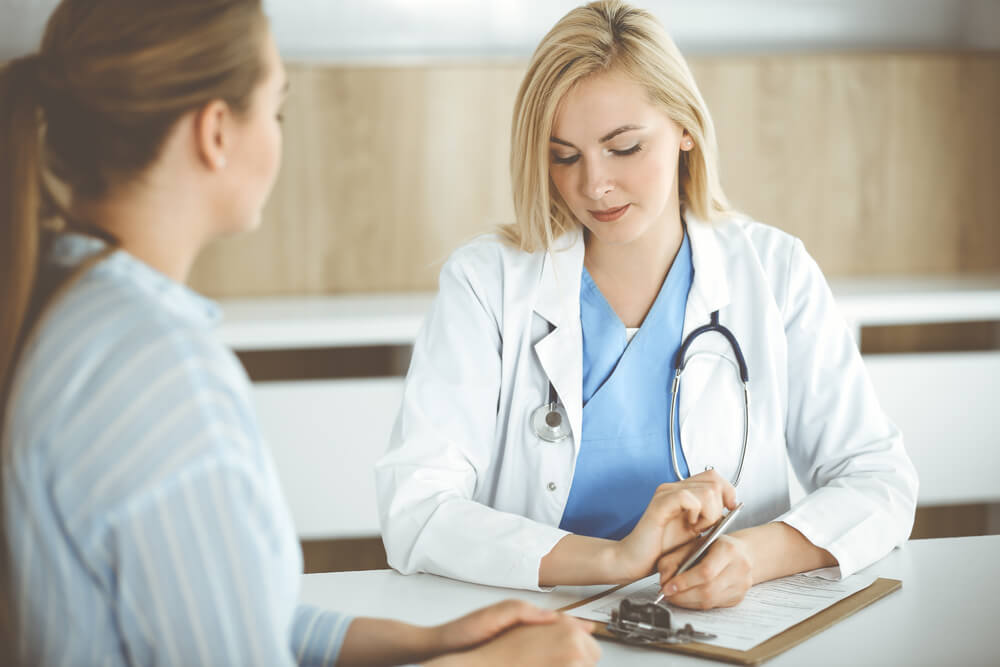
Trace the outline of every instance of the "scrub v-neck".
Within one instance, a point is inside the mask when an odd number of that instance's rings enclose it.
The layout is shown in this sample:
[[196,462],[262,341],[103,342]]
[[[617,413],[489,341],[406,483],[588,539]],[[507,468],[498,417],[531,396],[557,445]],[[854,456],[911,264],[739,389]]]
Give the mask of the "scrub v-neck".
[[[560,527],[577,534],[616,539],[626,536],[644,512],[658,484],[676,480],[669,459],[668,421],[670,385],[674,371],[674,360],[681,343],[684,314],[693,276],[690,245],[686,232],[681,247],[644,321],[629,342],[624,325],[584,267],[581,275],[580,313],[583,336],[583,416],[580,446],[571,489]],[[678,463],[684,477],[688,474],[682,451],[678,452]],[[679,429],[675,424],[675,436],[679,442]]]

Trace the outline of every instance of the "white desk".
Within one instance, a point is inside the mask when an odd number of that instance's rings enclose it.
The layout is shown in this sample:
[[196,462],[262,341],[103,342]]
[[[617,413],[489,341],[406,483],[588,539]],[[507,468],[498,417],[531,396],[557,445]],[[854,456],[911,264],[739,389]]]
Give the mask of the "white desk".
[[[1000,617],[1000,536],[912,541],[867,570],[871,573],[904,581],[902,588],[765,664],[776,667],[795,665],[1000,665],[997,621]],[[481,606],[510,597],[524,599],[542,607],[557,608],[598,592],[607,587],[561,587],[550,593],[528,592],[474,585],[428,575],[403,576],[389,570],[304,575],[301,601],[360,615],[388,617],[419,624],[434,624],[454,618]],[[723,664],[681,655],[626,646],[602,640],[602,665]]]

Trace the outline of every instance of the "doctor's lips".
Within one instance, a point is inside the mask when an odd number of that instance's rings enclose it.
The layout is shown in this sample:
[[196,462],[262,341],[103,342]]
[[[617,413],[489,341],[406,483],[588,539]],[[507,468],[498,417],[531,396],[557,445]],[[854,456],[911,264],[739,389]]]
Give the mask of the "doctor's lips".
[[631,204],[627,204],[620,207],[597,211],[593,210],[587,210],[596,220],[603,222],[610,222],[618,219],[626,213]]

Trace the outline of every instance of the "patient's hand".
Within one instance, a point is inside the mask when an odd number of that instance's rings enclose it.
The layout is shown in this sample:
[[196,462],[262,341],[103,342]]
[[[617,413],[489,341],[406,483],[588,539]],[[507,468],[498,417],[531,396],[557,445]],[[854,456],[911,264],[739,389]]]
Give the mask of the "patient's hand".
[[477,611],[433,629],[437,634],[436,645],[431,653],[449,652],[426,663],[430,667],[446,667],[451,664],[464,666],[549,665],[594,665],[600,657],[600,649],[591,635],[595,624],[548,610],[539,609],[525,602],[509,600]]

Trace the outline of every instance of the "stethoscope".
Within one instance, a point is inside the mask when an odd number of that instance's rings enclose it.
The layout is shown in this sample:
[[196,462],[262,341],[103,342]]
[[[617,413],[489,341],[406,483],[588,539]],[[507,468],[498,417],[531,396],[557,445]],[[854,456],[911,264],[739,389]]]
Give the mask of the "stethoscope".
[[[747,365],[741,349],[733,333],[726,326],[719,324],[719,312],[714,310],[711,314],[711,322],[692,331],[682,343],[677,353],[676,369],[671,388],[669,428],[670,460],[677,480],[683,479],[676,457],[677,446],[674,433],[677,402],[681,378],[690,360],[702,356],[714,356],[721,357],[734,366],[743,384],[744,398],[744,425],[741,451],[739,463],[731,483],[735,487],[740,480],[747,450],[749,423],[749,405],[750,399],[748,383],[749,379]],[[531,416],[532,428],[537,437],[546,442],[555,443],[566,439],[570,434],[568,416],[559,401],[553,384],[549,380],[548,401],[534,410]],[[710,352],[700,352],[687,357],[687,351],[698,336],[713,332],[720,334],[728,341],[736,361],[726,356]]]

